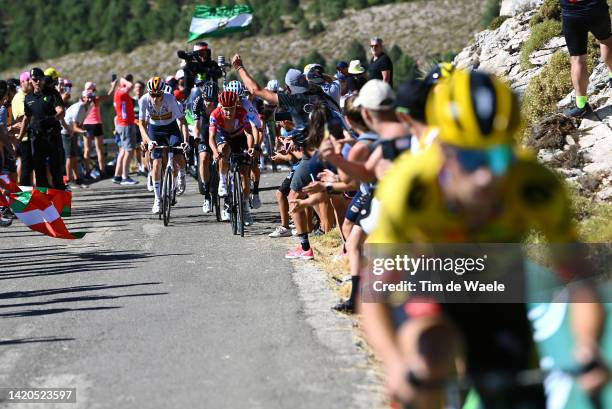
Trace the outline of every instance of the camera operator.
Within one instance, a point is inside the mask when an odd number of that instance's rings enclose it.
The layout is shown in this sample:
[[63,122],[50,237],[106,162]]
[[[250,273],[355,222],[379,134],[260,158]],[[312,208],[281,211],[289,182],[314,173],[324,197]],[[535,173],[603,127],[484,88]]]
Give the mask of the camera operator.
[[31,134],[33,163],[36,176],[36,186],[41,187],[49,187],[46,170],[46,159],[49,158],[49,166],[54,188],[64,190],[65,186],[63,180],[63,150],[60,121],[64,115],[63,103],[59,92],[53,88],[46,87],[44,72],[39,68],[33,68],[30,72],[30,76],[33,86],[33,92],[25,96],[24,117],[18,138],[21,140],[29,129]]
[[185,89],[190,90],[193,88],[196,77],[208,81],[216,82],[223,76],[223,72],[217,63],[211,57],[212,53],[206,42],[199,42],[194,45],[194,51],[189,53],[181,50],[177,52],[177,56],[185,61],[185,65],[183,69],[185,80]]

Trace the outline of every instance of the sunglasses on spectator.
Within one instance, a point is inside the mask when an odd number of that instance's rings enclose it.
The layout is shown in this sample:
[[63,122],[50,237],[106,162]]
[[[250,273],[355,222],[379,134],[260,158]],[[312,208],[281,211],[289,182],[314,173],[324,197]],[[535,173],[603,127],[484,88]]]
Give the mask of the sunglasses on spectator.
[[64,87],[63,88],[64,93],[70,93],[72,88],[73,87],[66,86]]
[[487,167],[497,176],[504,175],[509,169],[515,158],[514,152],[511,146],[507,145],[501,145],[486,149],[481,150],[473,149],[456,149],[456,156],[457,160],[463,169],[469,173],[471,173],[482,167]]
[[37,77],[33,77],[30,79],[34,82],[39,82],[43,79],[38,77]]

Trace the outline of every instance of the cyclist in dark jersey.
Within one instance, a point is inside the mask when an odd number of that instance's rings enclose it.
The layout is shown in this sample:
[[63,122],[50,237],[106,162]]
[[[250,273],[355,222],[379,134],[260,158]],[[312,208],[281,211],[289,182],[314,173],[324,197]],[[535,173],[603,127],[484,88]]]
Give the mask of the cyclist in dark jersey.
[[203,213],[208,213],[212,210],[209,188],[210,177],[209,170],[211,155],[211,149],[209,143],[209,117],[215,108],[218,97],[218,87],[216,83],[212,82],[205,82],[200,86],[201,92],[193,101],[192,110],[193,120],[195,121],[194,132],[194,137],[197,142],[199,159],[198,162],[198,170],[204,193],[204,201],[202,207]]

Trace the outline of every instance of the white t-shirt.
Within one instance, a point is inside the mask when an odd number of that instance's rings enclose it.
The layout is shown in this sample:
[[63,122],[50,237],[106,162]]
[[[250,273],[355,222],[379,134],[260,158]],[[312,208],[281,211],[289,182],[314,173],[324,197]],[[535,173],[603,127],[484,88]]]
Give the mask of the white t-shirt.
[[162,102],[160,108],[156,109],[152,99],[149,94],[146,94],[141,97],[139,101],[139,120],[143,122],[148,119],[149,124],[163,126],[171,123],[184,116],[183,108],[177,101],[174,95],[164,93]]
[[[92,108],[94,104],[93,103],[88,106],[80,100],[68,107],[65,113],[64,120],[70,129],[74,123],[81,124],[83,123],[89,112]],[[62,123],[62,133],[69,134],[69,129],[64,128]]]
[[257,110],[251,101],[247,98],[242,98],[242,106],[247,112],[247,117],[252,126],[257,127],[255,128],[262,129],[262,124]]
[[334,80],[333,82],[329,83],[325,83],[321,86],[324,92],[337,102],[337,104],[340,104],[340,96],[341,89],[340,84],[338,80]]

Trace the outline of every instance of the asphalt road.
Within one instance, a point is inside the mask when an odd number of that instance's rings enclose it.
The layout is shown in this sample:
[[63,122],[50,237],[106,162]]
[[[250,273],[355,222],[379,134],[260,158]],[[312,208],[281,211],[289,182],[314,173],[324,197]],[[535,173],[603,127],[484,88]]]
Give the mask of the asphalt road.
[[[29,230],[18,221],[0,232],[0,387],[76,387],[77,404],[19,404],[19,408],[325,408],[370,407],[357,399],[364,369],[350,367],[355,363],[320,338],[307,313],[312,306],[305,305],[293,275],[297,273],[292,264],[283,258],[289,244],[266,237],[277,222],[274,190],[284,175],[262,175],[264,207],[254,212],[256,224],[247,228],[245,238],[232,236],[229,225],[214,222],[212,215],[203,215],[195,182],[189,178],[187,195],[180,197],[168,228],[149,213],[153,198],[143,185],[122,188],[105,181],[74,191],[73,217],[67,218],[69,229],[89,231],[84,239],[71,241],[48,238]],[[324,288],[309,288],[312,295],[329,291]],[[317,315],[332,315],[326,304]],[[0,407],[17,407],[13,404],[0,403]]]

